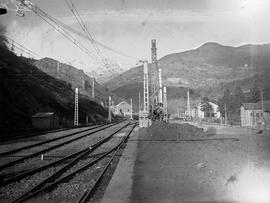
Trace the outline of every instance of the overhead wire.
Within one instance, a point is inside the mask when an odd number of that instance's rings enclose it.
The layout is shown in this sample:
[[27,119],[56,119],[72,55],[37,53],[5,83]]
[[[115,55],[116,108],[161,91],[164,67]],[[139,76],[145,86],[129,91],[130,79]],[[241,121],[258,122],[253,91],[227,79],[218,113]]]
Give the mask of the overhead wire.
[[65,0],[65,2],[67,6],[70,10],[76,19],[81,28],[86,35],[88,40],[93,47],[96,52],[101,58],[101,60],[100,60],[102,64],[101,68],[105,70],[105,72],[108,72],[114,76],[117,76],[118,74],[117,72],[112,69],[110,69],[107,59],[103,56],[100,50],[96,45],[96,44],[92,35],[87,28],[74,4],[73,4],[72,0]]
[[[32,51],[21,44],[17,42],[13,39],[6,35],[4,36],[8,39],[10,40],[7,42],[11,44],[21,51],[26,53],[28,54],[32,54],[30,55],[35,56],[39,58],[43,58],[41,56]],[[18,45],[15,45],[16,44]]]
[[88,38],[91,43],[91,44],[97,53],[98,54],[102,53],[101,52],[97,46],[96,46],[93,36],[91,35],[94,35],[90,33],[85,24],[80,16],[79,12],[78,11],[72,1],[73,0],[69,0],[70,4],[69,5],[68,0],[65,0],[66,4],[69,8],[75,17],[77,21],[81,27],[82,29],[86,34]]
[[[128,58],[138,61],[140,60],[140,59],[133,56],[131,56],[122,52],[121,52],[102,43],[94,39],[93,39],[95,43],[101,47],[117,54],[125,57]],[[87,39],[88,37],[84,34],[79,31],[76,30],[67,25],[62,22],[58,20],[57,20],[60,25],[61,23],[61,26],[73,33],[83,38]]]
[[[84,46],[68,32],[67,31],[67,30],[83,38],[89,39],[89,36],[78,31],[65,24],[59,20],[51,16],[44,11],[39,8],[35,5],[30,5],[30,6],[24,3],[24,1],[20,1],[23,5],[32,11],[51,26],[58,32],[68,39],[69,40],[80,49],[87,54],[96,60],[97,60],[97,56]],[[139,59],[135,57],[125,54],[108,46],[93,39],[94,38],[90,34],[91,38],[90,38],[93,43],[98,45],[110,51],[126,57],[129,58],[139,61]],[[109,69],[106,71],[110,71],[107,64],[106,68]],[[78,12],[76,8],[77,14]],[[73,5],[75,8],[74,4]],[[87,26],[82,26],[85,27]]]
[[[27,5],[23,2],[21,3],[32,11],[47,23],[51,26],[58,32],[68,39],[69,40],[80,49],[84,52],[91,57],[95,59],[96,58],[95,54],[94,54],[84,46],[77,40],[60,26],[55,19],[39,8],[38,8],[35,4],[33,9],[32,7]],[[52,24],[53,21],[54,24]],[[51,20],[52,22],[50,22]]]
[[[97,45],[98,45],[103,48],[108,50],[117,54],[134,60],[139,61],[140,59],[133,56],[131,56],[115,49],[96,40],[92,37],[92,41]],[[62,28],[64,28],[69,31],[83,38],[88,39],[88,38],[87,34],[84,34],[77,30],[76,30],[69,26],[64,23],[58,19],[54,18],[55,17],[50,16],[47,14],[53,21],[57,22],[57,24],[61,25]],[[73,7],[77,10],[75,7],[75,6]]]

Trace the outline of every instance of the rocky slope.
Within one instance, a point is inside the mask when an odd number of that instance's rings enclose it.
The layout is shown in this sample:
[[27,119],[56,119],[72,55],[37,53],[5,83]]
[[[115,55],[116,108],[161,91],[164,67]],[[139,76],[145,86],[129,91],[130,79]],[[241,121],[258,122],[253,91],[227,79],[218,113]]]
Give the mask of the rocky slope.
[[[59,116],[60,124],[64,126],[68,125],[72,125],[74,106],[74,92],[69,83],[55,78],[43,72],[29,63],[29,60],[25,60],[25,58],[17,56],[7,49],[4,45],[0,44],[0,107],[1,111],[0,122],[0,138],[7,135],[11,136],[19,132],[21,136],[26,131],[31,131],[32,127],[31,122],[31,116],[38,112],[54,112]],[[79,101],[79,123],[85,123],[86,115],[89,115],[89,122],[105,122],[107,115],[107,111],[100,105],[92,101],[80,94]]]
[[[97,82],[94,78],[94,76],[92,77],[84,73],[84,71],[76,68],[70,65],[58,62],[59,61],[49,58],[43,58],[43,59],[33,62],[33,66],[34,65],[39,69],[44,72],[53,77],[67,82],[71,84],[72,88],[72,89],[79,88],[80,94],[82,94],[86,96],[90,99],[92,98],[92,87],[93,81],[94,79],[95,95],[95,101],[106,103],[106,102],[111,94],[108,90]],[[119,99],[114,95],[112,95],[115,101]]]

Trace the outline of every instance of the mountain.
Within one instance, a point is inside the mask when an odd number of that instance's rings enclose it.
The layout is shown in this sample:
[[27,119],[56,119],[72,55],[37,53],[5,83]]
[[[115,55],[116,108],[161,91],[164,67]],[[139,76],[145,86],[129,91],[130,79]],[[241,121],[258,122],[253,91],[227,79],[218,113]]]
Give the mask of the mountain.
[[[168,88],[168,103],[176,106],[177,100],[182,99],[180,106],[184,106],[186,103],[185,98],[187,88],[191,90],[192,101],[201,99],[200,97],[207,95],[215,99],[221,96],[226,88],[235,88],[237,85],[242,87],[245,92],[251,87],[254,82],[266,81],[266,77],[261,77],[270,71],[270,44],[260,45],[246,45],[238,47],[224,46],[217,43],[210,42],[203,45],[196,49],[183,52],[170,54],[163,57],[158,60],[158,64],[162,69],[162,74],[163,84]],[[143,66],[138,66],[133,68],[132,68],[109,81],[105,85],[116,94],[122,97],[128,98],[132,97],[136,102],[138,99],[138,91],[143,92]],[[149,63],[149,69],[150,77],[153,70],[153,65]]]
[[86,74],[92,77],[96,77],[94,78],[101,84],[103,84],[112,79],[116,76],[120,74],[124,71],[120,66],[120,65],[115,62],[112,61],[108,59],[104,59],[103,63],[101,63],[97,64],[95,68],[92,69],[95,69],[90,72],[86,72]]
[[[268,70],[270,66],[270,44],[260,45],[246,45],[238,47],[223,46],[217,43],[207,43],[196,49],[179,53],[175,53],[167,55],[158,60],[158,64],[162,69],[162,76],[165,85],[176,86],[182,86],[194,89],[205,87],[210,87],[215,86],[221,83],[226,83],[247,78],[252,76],[266,69]],[[143,80],[143,66],[136,66],[107,82],[106,86],[113,90],[122,86],[135,83]],[[153,68],[152,64],[149,64],[149,72],[151,72]]]
[[[38,112],[55,112],[59,117],[60,124],[63,126],[67,126],[72,125],[74,110],[74,91],[69,83],[55,78],[45,73],[30,63],[33,60],[27,60],[23,57],[19,57],[7,49],[4,45],[0,43],[0,94],[0,107],[1,111],[0,122],[0,132],[1,136],[12,135],[17,133],[22,134],[27,131],[32,131],[31,116]],[[79,123],[85,123],[87,114],[89,117],[89,122],[106,122],[107,114],[107,110],[97,103],[89,100],[85,95],[79,95]]]
[[92,85],[94,81],[95,85],[94,83],[95,93],[95,101],[106,103],[108,101],[108,97],[111,96],[113,97],[113,99],[118,101],[119,99],[116,95],[112,95],[106,88],[99,84],[95,79],[94,75],[87,75],[84,71],[67,64],[61,63],[59,61],[49,58],[43,58],[43,59],[35,61],[33,63],[37,68],[51,76],[60,80],[62,80],[71,84],[72,88],[72,89],[79,88],[80,94],[87,96],[90,99],[92,99]]

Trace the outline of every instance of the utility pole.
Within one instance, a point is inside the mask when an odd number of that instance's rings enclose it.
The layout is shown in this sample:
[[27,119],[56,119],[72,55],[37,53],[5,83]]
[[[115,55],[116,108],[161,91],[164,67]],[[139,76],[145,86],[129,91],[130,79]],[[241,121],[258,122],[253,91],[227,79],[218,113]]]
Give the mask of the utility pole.
[[144,66],[144,111],[148,113],[149,115],[149,88],[148,73],[148,61],[146,60],[143,62]]
[[187,90],[187,113],[189,117],[190,115],[190,101],[189,94],[189,90]]
[[75,88],[75,101],[74,116],[74,126],[78,126],[78,117],[79,119],[78,114],[78,88]]
[[163,94],[164,98],[163,96],[164,106],[165,120],[166,123],[168,120],[168,116],[167,101],[167,94],[166,87],[163,87],[164,95]]
[[[151,82],[153,87],[153,90],[152,90],[155,95],[153,96],[156,96],[156,76],[156,70],[158,73],[158,102],[161,106],[163,102],[162,94],[163,96],[162,79],[162,71],[160,66],[158,66],[157,58],[157,54],[156,41],[154,38],[152,41],[151,53],[152,51],[152,62],[154,65],[153,78]],[[153,101],[152,103],[154,103]]]
[[261,106],[263,113],[264,111],[264,102],[263,89],[261,89]]
[[224,107],[225,113],[225,125],[227,125],[227,108],[226,103]]
[[59,76],[60,69],[60,65],[58,61],[57,62],[56,75],[57,79],[61,78]]
[[158,74],[159,88],[159,103],[162,104],[163,102],[163,98],[162,97],[163,93],[162,88],[162,78],[161,67],[159,67],[158,70]]
[[133,119],[133,114],[132,113],[133,109],[132,102],[132,98],[130,98],[131,107],[130,118],[131,119]]
[[152,62],[153,66],[151,76],[151,89],[152,93],[151,98],[151,102],[154,108],[156,104],[157,102],[158,104],[158,99],[159,99],[157,95],[158,87],[159,86],[158,79],[158,71],[157,58],[157,54],[156,41],[157,40],[153,39],[151,41],[151,50]]
[[109,96],[109,100],[108,109],[108,120],[110,123],[112,119],[111,116],[111,96]]
[[139,112],[141,108],[140,107],[141,107],[140,102],[140,91],[139,93]]
[[94,87],[95,89],[94,85],[95,87],[95,78],[92,78],[92,98],[94,101],[95,94],[94,90],[95,91]]

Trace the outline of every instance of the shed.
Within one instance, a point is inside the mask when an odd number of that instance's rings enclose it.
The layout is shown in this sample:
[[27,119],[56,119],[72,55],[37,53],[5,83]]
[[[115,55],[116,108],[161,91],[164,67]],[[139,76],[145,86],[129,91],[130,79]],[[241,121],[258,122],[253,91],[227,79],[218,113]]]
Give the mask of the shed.
[[58,118],[54,112],[39,112],[32,116],[32,126],[37,129],[52,129],[57,128],[59,123],[59,119]]

